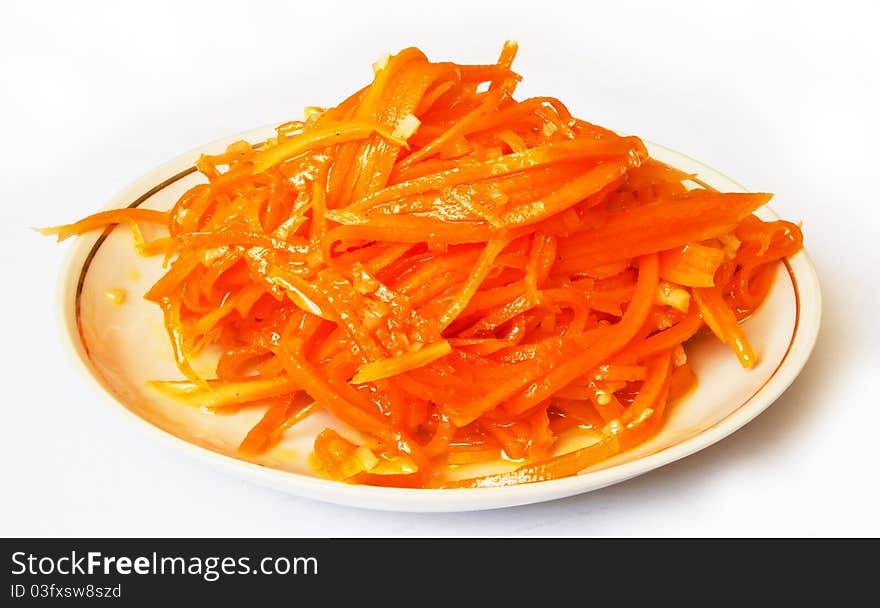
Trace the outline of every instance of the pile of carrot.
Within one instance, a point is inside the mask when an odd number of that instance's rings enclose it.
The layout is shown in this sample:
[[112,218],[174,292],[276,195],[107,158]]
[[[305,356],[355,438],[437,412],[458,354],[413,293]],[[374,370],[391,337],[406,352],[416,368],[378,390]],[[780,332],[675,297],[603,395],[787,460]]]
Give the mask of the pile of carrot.
[[[757,308],[770,290],[777,262],[802,248],[801,229],[788,221],[763,222],[752,213],[771,198],[767,193],[718,193],[691,176],[651,159],[640,138],[622,136],[574,117],[553,97],[512,98],[520,76],[510,69],[517,47],[507,42],[496,64],[470,65],[431,61],[413,47],[377,61],[372,82],[333,108],[308,108],[304,120],[286,123],[265,143],[236,142],[218,155],[203,155],[196,165],[207,180],[186,192],[168,212],[128,209],[99,213],[76,223],[46,230],[62,238],[115,224],[132,225],[141,252],[165,255],[171,266],[144,297],[161,307],[176,362],[186,380],[155,383],[160,390],[209,409],[264,406],[265,414],[241,442],[240,451],[252,455],[271,449],[287,431],[319,409],[331,413],[348,431],[325,430],[316,437],[312,462],[320,475],[354,483],[406,487],[486,487],[567,477],[649,438],[662,426],[667,407],[695,383],[683,345],[705,327],[730,346],[745,368],[757,359],[739,323]],[[512,463],[506,473],[460,479],[456,468],[503,459]],[[220,351],[214,379],[197,375],[190,361],[206,348]],[[139,227],[146,222],[167,226],[169,236],[144,243]],[[560,454],[562,439],[592,433],[595,443]]]

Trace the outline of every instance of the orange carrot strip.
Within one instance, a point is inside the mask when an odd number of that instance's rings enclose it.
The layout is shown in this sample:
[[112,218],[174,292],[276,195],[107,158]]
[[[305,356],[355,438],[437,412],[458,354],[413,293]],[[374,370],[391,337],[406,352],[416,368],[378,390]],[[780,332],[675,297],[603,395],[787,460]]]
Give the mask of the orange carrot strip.
[[166,225],[169,219],[169,212],[135,207],[136,208],[117,209],[96,213],[74,223],[38,229],[43,235],[56,235],[58,243],[72,236],[82,234],[89,231],[104,228],[108,226],[125,222],[145,222]]
[[656,254],[640,257],[639,278],[632,300],[619,323],[613,326],[606,339],[556,367],[544,380],[533,383],[518,396],[509,402],[507,407],[508,411],[517,412],[525,411],[538,402],[549,397],[554,391],[569,384],[586,370],[593,369],[603,360],[621,349],[633,337],[644,322],[650,310],[659,279],[658,260]]
[[695,288],[692,293],[703,320],[706,324],[719,339],[733,348],[742,366],[748,368],[754,366],[757,361],[757,357],[736,317],[730,308],[725,302],[720,291],[716,286],[707,288]]
[[[268,451],[289,427],[320,410],[332,415],[346,429],[323,431],[316,436],[311,461],[321,475],[348,482],[405,488],[494,486],[569,476],[647,439],[661,427],[667,402],[683,396],[695,382],[684,344],[706,324],[749,367],[756,357],[739,322],[757,309],[771,290],[778,262],[802,249],[802,228],[784,220],[765,222],[752,214],[771,195],[715,192],[693,176],[652,159],[639,137],[625,137],[576,117],[556,97],[513,98],[521,77],[511,69],[518,45],[508,41],[494,64],[461,64],[431,61],[416,47],[377,60],[372,81],[332,107],[307,107],[304,118],[285,121],[265,143],[235,142],[218,154],[202,155],[195,166],[206,182],[191,187],[167,212],[133,208],[98,213],[76,223],[44,230],[60,238],[128,222],[139,253],[164,252],[163,274],[144,296],[160,307],[174,360],[186,380],[153,382],[156,389],[186,405],[229,411],[250,403],[270,406],[239,447],[249,458]],[[510,473],[449,482],[458,466],[488,464],[503,456],[523,461]],[[197,373],[192,362],[212,352],[222,352],[210,378]],[[587,432],[600,435],[596,444],[561,455],[564,445]],[[147,242],[140,230],[146,222],[168,230]]]
[[401,145],[405,143],[380,126],[374,124],[353,122],[348,124],[332,124],[310,131],[305,134],[290,137],[276,145],[264,148],[254,157],[253,166],[255,172],[263,172],[283,161],[307,151],[332,146],[346,142],[364,139],[374,133],[378,133],[388,140]]
[[358,372],[352,379],[352,383],[357,384],[374,381],[394,376],[416,368],[424,366],[452,352],[452,347],[445,339],[438,342],[396,357],[371,362],[363,365],[359,368]]
[[670,356],[658,357],[652,362],[648,377],[641,389],[638,397],[622,417],[608,423],[602,433],[603,437],[595,444],[563,455],[520,467],[511,472],[442,484],[447,488],[476,487],[497,487],[542,481],[573,475],[594,464],[639,442],[656,429],[665,409]]
[[559,252],[563,260],[556,270],[563,272],[577,269],[580,264],[596,265],[645,254],[671,249],[692,242],[715,237],[730,232],[737,222],[768,201],[772,195],[759,193],[755,194],[702,192],[692,193],[685,196],[650,203],[625,212],[609,214],[605,222],[599,226],[578,233],[560,242]]
[[461,312],[467,305],[473,295],[485,279],[488,274],[495,259],[507,244],[509,238],[503,237],[491,239],[487,244],[477,261],[470,275],[456,298],[439,320],[440,329],[445,329]]

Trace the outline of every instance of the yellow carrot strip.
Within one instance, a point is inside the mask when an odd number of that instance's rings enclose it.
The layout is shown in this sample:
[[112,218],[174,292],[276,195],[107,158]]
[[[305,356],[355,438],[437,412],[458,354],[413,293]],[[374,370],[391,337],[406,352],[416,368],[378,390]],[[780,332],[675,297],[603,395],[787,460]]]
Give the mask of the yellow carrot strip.
[[74,223],[38,229],[39,232],[45,235],[56,235],[59,243],[69,237],[123,222],[146,222],[167,225],[169,218],[169,212],[142,208],[127,208],[125,209],[117,209],[96,213],[84,219]]
[[665,251],[660,254],[660,277],[681,285],[695,287],[710,287],[714,285],[714,274],[724,259],[725,253],[722,249],[691,243],[676,249]]
[[310,237],[312,241],[320,241],[323,237],[326,231],[326,199],[327,177],[330,164],[325,162],[321,164],[318,174],[312,184],[312,194],[311,198],[312,206],[312,224],[310,232]]
[[445,339],[416,350],[394,357],[368,363],[361,366],[356,374],[352,379],[352,383],[357,384],[374,381],[398,375],[410,370],[427,365],[449,354],[452,350],[451,346]]
[[204,407],[213,409],[248,403],[276,397],[297,391],[300,386],[287,376],[278,376],[271,378],[255,377],[251,379],[236,381],[207,380],[206,387],[190,381],[150,381],[148,384],[163,394],[173,397],[186,404],[197,407]]
[[207,381],[194,370],[189,360],[180,313],[181,304],[178,300],[165,297],[159,303],[163,310],[166,329],[171,342],[175,362],[178,368],[189,381],[205,389],[210,389]]

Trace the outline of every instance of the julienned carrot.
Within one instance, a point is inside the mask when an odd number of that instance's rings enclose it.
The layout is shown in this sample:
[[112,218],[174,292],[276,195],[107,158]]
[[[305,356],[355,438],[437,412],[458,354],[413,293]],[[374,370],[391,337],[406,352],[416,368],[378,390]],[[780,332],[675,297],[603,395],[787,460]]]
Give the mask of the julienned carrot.
[[[801,228],[788,222],[763,222],[751,213],[769,200],[770,194],[728,194],[694,186],[693,177],[651,159],[643,142],[577,119],[554,97],[512,98],[520,76],[510,70],[517,46],[507,42],[496,64],[466,65],[430,61],[415,47],[376,62],[374,80],[332,109],[308,108],[305,120],[287,122],[265,143],[236,142],[219,154],[202,156],[196,166],[208,180],[185,193],[170,211],[126,209],[98,213],[79,222],[46,230],[60,238],[122,223],[131,227],[139,253],[165,253],[173,263],[145,297],[162,308],[174,358],[185,380],[154,382],[156,389],[187,404],[228,411],[246,405],[263,407],[266,413],[241,442],[241,453],[251,459],[270,449],[301,420],[323,409],[347,428],[321,432],[315,441],[313,462],[319,474],[348,482],[407,487],[491,487],[569,476],[643,441],[659,430],[668,404],[695,382],[682,345],[705,326],[731,347],[746,368],[758,358],[738,322],[758,307],[770,289],[775,263],[801,249]],[[505,474],[466,478],[458,469],[503,458],[524,460]],[[219,356],[215,378],[201,378],[190,362],[197,353]],[[144,222],[166,226],[169,234],[147,244],[139,229]],[[584,448],[560,454],[582,434],[595,440]]]
[[167,211],[157,211],[149,209],[133,208],[117,209],[96,213],[75,223],[40,229],[43,234],[56,236],[59,242],[78,234],[97,229],[102,229],[110,225],[130,222],[136,225],[141,222],[168,225],[169,215]]
[[352,383],[361,384],[398,375],[415,368],[422,367],[450,353],[452,348],[447,341],[442,340],[419,350],[411,351],[393,358],[375,361],[363,365],[352,379]]
[[715,238],[730,233],[742,219],[770,200],[771,195],[762,193],[751,194],[733,193],[728,194],[700,191],[692,191],[686,194],[650,202],[625,213],[610,214],[598,225],[570,236],[560,243],[559,250],[562,261],[559,268],[564,271],[574,269],[585,263],[600,264],[644,254],[679,248],[689,243]]
[[638,397],[620,417],[609,422],[601,429],[599,440],[589,446],[558,456],[521,466],[507,473],[454,481],[444,485],[451,488],[472,487],[496,487],[543,481],[570,476],[619,452],[640,443],[655,431],[662,420],[666,404],[670,358],[668,353],[654,359],[651,363],[648,378],[642,383]]

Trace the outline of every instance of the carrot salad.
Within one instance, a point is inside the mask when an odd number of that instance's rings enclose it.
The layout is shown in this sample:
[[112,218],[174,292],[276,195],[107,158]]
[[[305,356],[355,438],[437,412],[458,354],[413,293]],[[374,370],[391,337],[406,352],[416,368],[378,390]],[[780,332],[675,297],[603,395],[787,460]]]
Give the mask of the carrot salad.
[[[756,355],[739,323],[759,306],[770,289],[779,261],[802,247],[800,226],[786,221],[764,222],[752,213],[772,197],[763,193],[720,193],[650,157],[643,142],[578,119],[556,97],[513,98],[520,76],[510,68],[518,47],[508,41],[497,62],[480,66],[430,61],[414,47],[374,63],[374,81],[332,108],[307,108],[305,119],[286,123],[265,143],[236,142],[220,154],[202,156],[196,166],[204,177],[167,212],[133,208],[98,213],[76,223],[45,230],[60,239],[117,224],[131,226],[140,252],[166,256],[167,271],[144,296],[162,309],[173,356],[185,380],[154,382],[157,389],[206,408],[265,407],[262,418],[241,441],[243,455],[264,453],[312,413],[324,410],[343,423],[340,431],[327,428],[315,438],[312,464],[322,476],[353,483],[416,488],[502,486],[569,477],[656,434],[669,408],[695,381],[683,345],[698,332],[708,331],[729,346],[744,368],[756,364]],[[220,353],[214,378],[201,377],[191,359],[208,348]],[[462,466],[509,461],[506,473],[461,477]],[[139,228],[147,222],[167,227],[167,237],[145,242]]]

